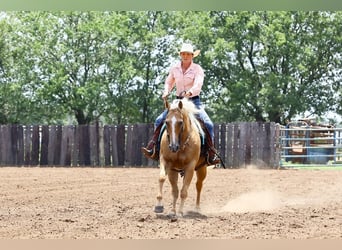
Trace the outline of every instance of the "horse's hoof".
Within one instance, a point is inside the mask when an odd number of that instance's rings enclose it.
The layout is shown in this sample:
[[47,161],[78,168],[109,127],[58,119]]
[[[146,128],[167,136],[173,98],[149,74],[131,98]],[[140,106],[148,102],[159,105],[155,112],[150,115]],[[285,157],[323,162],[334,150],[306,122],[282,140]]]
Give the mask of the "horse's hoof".
[[170,220],[170,222],[176,222],[178,220],[178,216],[176,214],[172,213],[168,215],[168,217]]
[[164,211],[164,207],[160,205],[159,206],[155,206],[154,211],[156,213],[163,213]]
[[178,219],[178,217],[176,216],[174,216],[170,218],[170,222],[176,222]]

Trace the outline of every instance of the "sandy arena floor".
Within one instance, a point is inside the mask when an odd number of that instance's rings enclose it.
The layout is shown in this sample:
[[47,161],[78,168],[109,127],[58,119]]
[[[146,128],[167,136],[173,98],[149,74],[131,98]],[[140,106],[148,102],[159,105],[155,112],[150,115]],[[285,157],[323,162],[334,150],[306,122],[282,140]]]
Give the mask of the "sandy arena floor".
[[342,239],[342,171],[334,170],[304,170],[208,169],[208,175],[204,185],[202,196],[202,209],[200,213],[194,212],[195,195],[194,178],[185,207],[185,216],[173,223],[168,216],[171,206],[170,184],[166,182],[164,192],[165,213],[157,216],[153,211],[157,195],[159,168],[35,168],[1,167],[0,172],[0,239],[313,239]]

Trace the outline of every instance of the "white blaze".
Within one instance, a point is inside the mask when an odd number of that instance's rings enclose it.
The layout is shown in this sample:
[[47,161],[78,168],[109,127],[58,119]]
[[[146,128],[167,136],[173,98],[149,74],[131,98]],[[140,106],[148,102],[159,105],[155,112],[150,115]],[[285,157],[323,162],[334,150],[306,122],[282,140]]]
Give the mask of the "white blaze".
[[171,120],[172,121],[171,125],[172,129],[172,137],[171,135],[172,139],[171,137],[172,144],[175,144],[176,143],[175,139],[176,140],[175,128],[176,122],[177,120],[175,116],[173,116]]

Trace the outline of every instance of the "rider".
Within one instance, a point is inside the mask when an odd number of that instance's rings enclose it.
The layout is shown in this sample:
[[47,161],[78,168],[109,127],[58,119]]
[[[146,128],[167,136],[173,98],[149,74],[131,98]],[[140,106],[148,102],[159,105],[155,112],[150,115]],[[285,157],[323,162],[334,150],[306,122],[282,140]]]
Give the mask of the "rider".
[[[193,62],[193,58],[199,55],[200,50],[194,51],[193,46],[188,43],[184,43],[181,48],[180,53],[181,61],[171,68],[165,82],[164,91],[161,98],[166,98],[174,87],[176,87],[176,91],[177,99],[181,99],[184,97],[188,97],[200,111],[198,115],[205,125],[207,129],[203,129],[206,131],[206,140],[208,151],[207,162],[211,165],[218,164],[220,160],[217,155],[213,145],[214,132],[213,129],[213,123],[203,108],[199,97],[203,83],[204,77],[204,72],[200,65]],[[146,148],[142,147],[142,151],[145,156],[154,160],[158,160],[159,156],[159,149],[157,144],[161,128],[166,118],[167,110],[164,110],[157,118],[155,122],[155,131],[152,139],[148,144]]]

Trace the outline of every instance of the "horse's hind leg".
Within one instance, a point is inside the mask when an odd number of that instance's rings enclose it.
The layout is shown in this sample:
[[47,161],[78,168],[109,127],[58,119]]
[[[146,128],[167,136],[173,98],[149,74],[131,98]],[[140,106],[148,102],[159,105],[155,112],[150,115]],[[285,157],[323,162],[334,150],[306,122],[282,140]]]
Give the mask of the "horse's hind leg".
[[164,166],[160,166],[159,186],[159,191],[157,197],[157,205],[155,207],[154,212],[159,213],[163,213],[164,209],[164,207],[162,203],[163,186],[166,179],[166,173],[165,168]]
[[200,201],[201,193],[203,185],[203,182],[207,175],[207,168],[205,165],[204,167],[200,167],[196,172],[197,177],[196,188],[197,192],[196,205],[196,210],[199,211],[200,209]]

